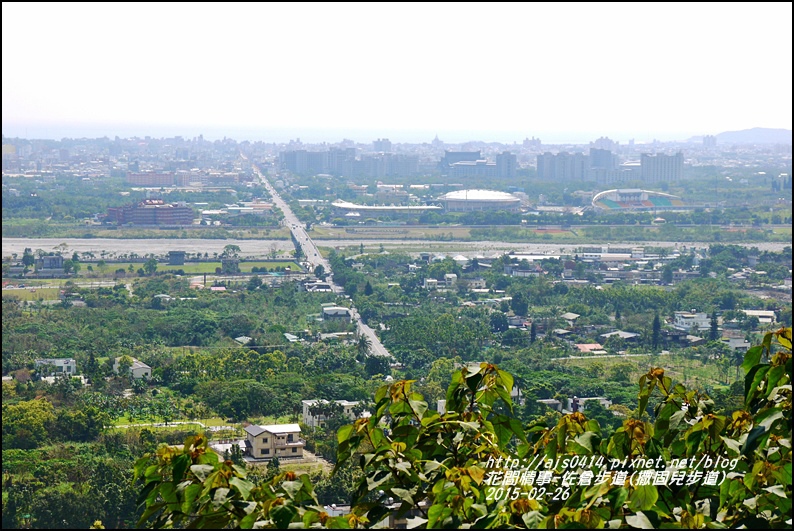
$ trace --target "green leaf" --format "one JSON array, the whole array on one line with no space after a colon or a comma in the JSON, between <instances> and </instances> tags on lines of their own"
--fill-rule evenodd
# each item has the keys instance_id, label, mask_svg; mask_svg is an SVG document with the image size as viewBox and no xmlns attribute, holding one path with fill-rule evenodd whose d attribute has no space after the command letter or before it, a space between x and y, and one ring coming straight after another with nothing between
<instances>
[{"instance_id":1,"label":"green leaf","mask_svg":"<svg viewBox=\"0 0 794 531\"><path fill-rule=\"evenodd\" d=\"M282 483L282 487L289 497L294 500L296 496L303 486L302 481L295 480L297 481L285 481Z\"/></svg>"},{"instance_id":2,"label":"green leaf","mask_svg":"<svg viewBox=\"0 0 794 531\"><path fill-rule=\"evenodd\" d=\"M281 505L271 508L270 515L277 527L283 529L287 529L294 516L297 514L297 509L290 505Z\"/></svg>"},{"instance_id":3,"label":"green leaf","mask_svg":"<svg viewBox=\"0 0 794 531\"><path fill-rule=\"evenodd\" d=\"M337 436L337 440L339 444L349 439L354 430L354 425L345 425L338 429Z\"/></svg>"},{"instance_id":4,"label":"green leaf","mask_svg":"<svg viewBox=\"0 0 794 531\"><path fill-rule=\"evenodd\" d=\"M203 464L197 464L190 467L191 471L196 477L199 481L203 482L207 477L210 474L216 469L213 465Z\"/></svg>"},{"instance_id":5,"label":"green leaf","mask_svg":"<svg viewBox=\"0 0 794 531\"><path fill-rule=\"evenodd\" d=\"M182 512L186 514L194 514L196 511L195 501L201 493L202 487L200 484L193 483L185 488L184 494L184 498L181 505Z\"/></svg>"},{"instance_id":6,"label":"green leaf","mask_svg":"<svg viewBox=\"0 0 794 531\"><path fill-rule=\"evenodd\" d=\"M256 512L251 512L253 513L247 515L240 520L240 529L252 529L254 525L258 520L260 515Z\"/></svg>"},{"instance_id":7,"label":"green leaf","mask_svg":"<svg viewBox=\"0 0 794 531\"><path fill-rule=\"evenodd\" d=\"M244 479L236 477L234 477L229 480L230 485L234 486L239 491L241 496L244 501L250 498L250 492L255 486L254 484Z\"/></svg>"},{"instance_id":8,"label":"green leaf","mask_svg":"<svg viewBox=\"0 0 794 531\"><path fill-rule=\"evenodd\" d=\"M720 436L725 445L731 450L739 454L741 453L741 447L738 441L724 436Z\"/></svg>"},{"instance_id":9,"label":"green leaf","mask_svg":"<svg viewBox=\"0 0 794 531\"><path fill-rule=\"evenodd\" d=\"M216 489L213 499L213 507L217 509L217 508L226 503L230 489L228 488L222 487Z\"/></svg>"},{"instance_id":10,"label":"green leaf","mask_svg":"<svg viewBox=\"0 0 794 531\"><path fill-rule=\"evenodd\" d=\"M639 486L629 495L630 508L633 510L637 510L642 511L651 509L656 503L658 499L657 487L652 485L645 485Z\"/></svg>"},{"instance_id":11,"label":"green leaf","mask_svg":"<svg viewBox=\"0 0 794 531\"><path fill-rule=\"evenodd\" d=\"M381 485L392 478L392 473L384 471L378 471L373 477L367 476L367 490L372 491L376 489Z\"/></svg>"},{"instance_id":12,"label":"green leaf","mask_svg":"<svg viewBox=\"0 0 794 531\"><path fill-rule=\"evenodd\" d=\"M437 524L439 519L444 511L444 506L440 504L436 504L431 506L428 510L428 515L427 528L432 529L438 527Z\"/></svg>"},{"instance_id":13,"label":"green leaf","mask_svg":"<svg viewBox=\"0 0 794 531\"><path fill-rule=\"evenodd\" d=\"M411 398L409 399L409 403L412 409L420 420L423 417L428 408L428 404L424 401ZM415 393L414 395L422 396Z\"/></svg>"},{"instance_id":14,"label":"green leaf","mask_svg":"<svg viewBox=\"0 0 794 531\"><path fill-rule=\"evenodd\" d=\"M769 397L769 393L776 387L778 383L785 374L786 376L786 369L782 364L777 366L773 367L768 371L767 376L766 391L765 396Z\"/></svg>"},{"instance_id":15,"label":"green leaf","mask_svg":"<svg viewBox=\"0 0 794 531\"><path fill-rule=\"evenodd\" d=\"M744 360L741 367L746 373L750 371L750 369L759 363L763 352L763 347L760 345L749 348L745 355Z\"/></svg>"},{"instance_id":16,"label":"green leaf","mask_svg":"<svg viewBox=\"0 0 794 531\"><path fill-rule=\"evenodd\" d=\"M159 494L165 502L170 503L177 503L176 489L174 483L170 482L166 482L161 484L159 490Z\"/></svg>"},{"instance_id":17,"label":"green leaf","mask_svg":"<svg viewBox=\"0 0 794 531\"><path fill-rule=\"evenodd\" d=\"M626 516L626 523L634 528L643 529L654 529L654 526L642 511L638 511L635 515L630 515Z\"/></svg>"},{"instance_id":18,"label":"green leaf","mask_svg":"<svg viewBox=\"0 0 794 531\"><path fill-rule=\"evenodd\" d=\"M136 501L136 505L141 505L144 501L148 500L149 494L161 483L158 481L151 481L146 484L138 496Z\"/></svg>"},{"instance_id":19,"label":"green leaf","mask_svg":"<svg viewBox=\"0 0 794 531\"><path fill-rule=\"evenodd\" d=\"M585 432L574 438L574 441L581 447L586 451L582 453L592 454L594 452L594 448L597 448L600 441L600 437L596 433L590 432Z\"/></svg>"},{"instance_id":20,"label":"green leaf","mask_svg":"<svg viewBox=\"0 0 794 531\"><path fill-rule=\"evenodd\" d=\"M531 511L522 515L522 520L528 529L536 529L540 528L544 517L539 511Z\"/></svg>"},{"instance_id":21,"label":"green leaf","mask_svg":"<svg viewBox=\"0 0 794 531\"><path fill-rule=\"evenodd\" d=\"M771 408L758 415L755 419L755 425L763 427L766 431L770 431L773 424L778 420L784 417L783 411L779 408Z\"/></svg>"},{"instance_id":22,"label":"green leaf","mask_svg":"<svg viewBox=\"0 0 794 531\"><path fill-rule=\"evenodd\" d=\"M788 497L785 488L781 485L776 485L768 487L761 489L776 495L784 499Z\"/></svg>"},{"instance_id":23,"label":"green leaf","mask_svg":"<svg viewBox=\"0 0 794 531\"><path fill-rule=\"evenodd\" d=\"M403 500L407 503L413 505L414 501L412 497L411 491L401 488L395 488L397 487L391 489L391 492L395 494L398 497Z\"/></svg>"},{"instance_id":24,"label":"green leaf","mask_svg":"<svg viewBox=\"0 0 794 531\"><path fill-rule=\"evenodd\" d=\"M746 439L741 451L742 455L747 455L752 454L754 450L758 447L761 441L763 436L767 434L766 430L762 427L756 426L749 432Z\"/></svg>"},{"instance_id":25,"label":"green leaf","mask_svg":"<svg viewBox=\"0 0 794 531\"><path fill-rule=\"evenodd\" d=\"M183 479L186 471L191 462L190 454L183 454L174 459L172 468L173 472L173 481L177 483L181 482Z\"/></svg>"},{"instance_id":26,"label":"green leaf","mask_svg":"<svg viewBox=\"0 0 794 531\"><path fill-rule=\"evenodd\" d=\"M748 373L745 379L745 404L747 408L758 393L758 387L761 382L771 367L767 365L757 365Z\"/></svg>"}]
</instances>

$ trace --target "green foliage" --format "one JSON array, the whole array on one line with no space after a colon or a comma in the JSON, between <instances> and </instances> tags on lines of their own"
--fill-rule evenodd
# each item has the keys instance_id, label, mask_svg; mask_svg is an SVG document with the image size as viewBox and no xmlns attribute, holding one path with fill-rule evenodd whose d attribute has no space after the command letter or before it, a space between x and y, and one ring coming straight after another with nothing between
<instances>
[{"instance_id":1,"label":"green foliage","mask_svg":"<svg viewBox=\"0 0 794 531\"><path fill-rule=\"evenodd\" d=\"M257 485L247 479L246 470L230 461L220 462L215 454L207 450L207 439L201 436L187 438L183 448L161 447L154 457L143 457L135 464L135 477L143 480L145 484L138 500L145 508L138 525L156 528L174 527L221 528L231 527L286 528L292 523L300 523L302 528L318 524L330 527L350 527L351 517L329 517L319 504L307 475L298 476L292 472L283 472Z\"/></svg>"},{"instance_id":2,"label":"green foliage","mask_svg":"<svg viewBox=\"0 0 794 531\"><path fill-rule=\"evenodd\" d=\"M2 443L3 449L10 448L34 448L51 438L51 431L55 418L54 408L48 400L31 400L29 401L21 401L15 404L2 403L2 415L3 419L2 426L3 434Z\"/></svg>"},{"instance_id":3,"label":"green foliage","mask_svg":"<svg viewBox=\"0 0 794 531\"><path fill-rule=\"evenodd\" d=\"M319 506L308 477L284 473L257 486L247 480L245 470L206 452L206 441L200 437L188 439L182 449L162 447L154 458L147 456L136 463L136 475L147 482L138 500L146 507L140 523L155 527L188 525L192 527L310 527L368 527L395 512L397 517L412 516L411 524L429 528L505 528L618 527L663 528L786 527L791 512L791 328L767 334L761 345L748 350L743 366L746 372L744 408L727 415L717 415L710 397L676 383L659 367L640 377L638 418L627 417L609 438L604 436L598 422L579 412L563 415L552 428L536 424L526 428L512 416L512 376L490 364L469 365L454 373L446 395L447 411L443 414L432 411L410 381L400 381L377 390L373 415L339 429L337 472L357 461L362 473L353 492L349 516L329 518ZM558 489L558 496L528 496L538 490L521 484L508 489L509 495L502 496L489 484L494 473L511 468L513 462L524 467L539 460L545 470L564 477L565 473L625 472L624 479ZM674 473L683 469L701 474L717 471L720 482L684 484L673 481L639 483L627 478L645 470L647 477L664 470ZM650 402L656 403L650 418L644 415Z\"/></svg>"}]
</instances>

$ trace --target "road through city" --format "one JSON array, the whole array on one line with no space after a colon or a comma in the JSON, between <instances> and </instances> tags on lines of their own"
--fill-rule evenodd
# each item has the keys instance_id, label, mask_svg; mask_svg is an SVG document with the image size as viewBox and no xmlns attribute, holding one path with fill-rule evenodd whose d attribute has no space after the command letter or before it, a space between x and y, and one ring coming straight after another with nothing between
<instances>
[{"instance_id":1,"label":"road through city","mask_svg":"<svg viewBox=\"0 0 794 531\"><path fill-rule=\"evenodd\" d=\"M318 265L322 265L323 269L328 276L327 280L333 291L340 294L344 291L342 287L337 285L333 281L333 273L330 263L323 257L315 244L308 234L303 224L292 211L289 206L281 197L269 181L256 166L252 165L254 170L269 193L274 203L284 213L284 223L290 230L295 241L299 243L304 254L305 264L312 272ZM367 337L371 345L370 352L373 356L392 356L382 344L372 328L362 322L361 318L355 307L351 307L351 319L356 323L358 335Z\"/></svg>"}]
</instances>

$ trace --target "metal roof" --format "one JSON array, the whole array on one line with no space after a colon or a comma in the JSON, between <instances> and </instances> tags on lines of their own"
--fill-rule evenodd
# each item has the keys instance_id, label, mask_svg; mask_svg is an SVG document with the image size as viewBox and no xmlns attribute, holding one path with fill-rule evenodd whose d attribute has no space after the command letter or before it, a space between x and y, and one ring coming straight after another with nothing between
<instances>
[{"instance_id":1,"label":"metal roof","mask_svg":"<svg viewBox=\"0 0 794 531\"><path fill-rule=\"evenodd\" d=\"M491 190L477 189L469 189L467 190L456 190L443 195L438 199L443 200L457 200L480 201L520 201L520 199L513 195L505 192Z\"/></svg>"}]
</instances>

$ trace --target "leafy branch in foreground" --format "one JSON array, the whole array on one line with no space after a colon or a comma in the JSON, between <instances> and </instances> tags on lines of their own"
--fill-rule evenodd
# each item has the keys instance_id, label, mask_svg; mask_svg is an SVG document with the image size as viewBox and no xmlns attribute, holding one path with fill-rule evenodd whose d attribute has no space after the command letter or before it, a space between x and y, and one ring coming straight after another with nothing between
<instances>
[{"instance_id":1,"label":"leafy branch in foreground","mask_svg":"<svg viewBox=\"0 0 794 531\"><path fill-rule=\"evenodd\" d=\"M413 381L400 381L377 390L373 415L339 429L337 469L355 460L363 472L347 515L331 517L318 504L308 477L286 472L256 486L246 478L246 470L209 452L204 437L190 437L183 448L161 447L156 455L144 457L136 465L136 476L145 482L138 502L146 508L140 522L150 527L286 527L369 528L388 517L405 518L410 527L433 528L626 528L791 528L791 368L791 327L767 334L761 344L749 350L745 357L745 408L726 415L716 413L709 396L676 383L659 367L640 377L637 418L627 418L609 439L602 437L599 423L578 412L564 415L552 429L542 425L525 427L512 416L512 376L490 364L469 365L454 374L446 396L447 409L443 414L430 410L421 395L411 390ZM650 421L645 419L650 398L659 399Z\"/></svg>"}]
</instances>

